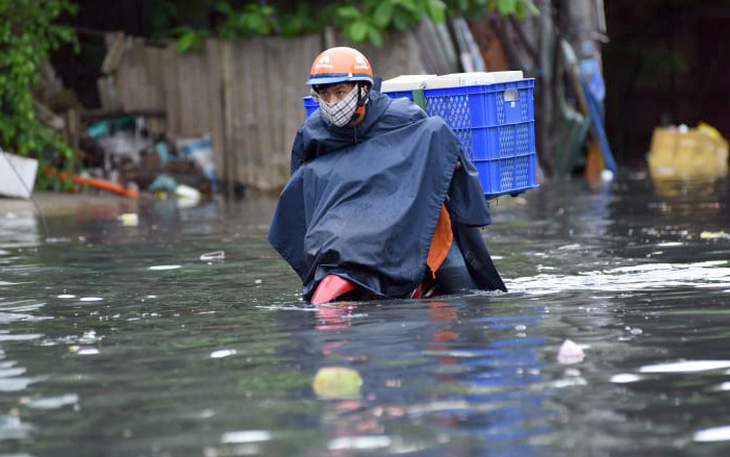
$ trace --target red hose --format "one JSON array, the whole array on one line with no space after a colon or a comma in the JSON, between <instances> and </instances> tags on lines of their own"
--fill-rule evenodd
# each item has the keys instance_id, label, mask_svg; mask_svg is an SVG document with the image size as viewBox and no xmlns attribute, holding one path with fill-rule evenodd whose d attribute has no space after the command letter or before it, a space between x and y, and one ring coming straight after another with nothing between
<instances>
[{"instance_id":1,"label":"red hose","mask_svg":"<svg viewBox=\"0 0 730 457\"><path fill-rule=\"evenodd\" d=\"M74 174L70 176L71 180L80 184L85 184L95 188L105 190L133 199L139 199L139 192L133 189L129 189L116 182L105 179L86 177ZM57 176L62 179L68 179L69 174L66 172L55 170L45 166L44 169L47 173Z\"/></svg>"}]
</instances>

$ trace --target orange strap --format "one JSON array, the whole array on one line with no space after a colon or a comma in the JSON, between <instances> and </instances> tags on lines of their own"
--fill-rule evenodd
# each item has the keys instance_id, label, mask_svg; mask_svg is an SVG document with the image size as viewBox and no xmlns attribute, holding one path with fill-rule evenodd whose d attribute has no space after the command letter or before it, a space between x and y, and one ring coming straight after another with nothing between
<instances>
[{"instance_id":1,"label":"orange strap","mask_svg":"<svg viewBox=\"0 0 730 457\"><path fill-rule=\"evenodd\" d=\"M441 211L436 226L427 258L427 264L431 270L432 274L436 272L447 256L453 241L453 236L450 216L446 207L442 203Z\"/></svg>"}]
</instances>

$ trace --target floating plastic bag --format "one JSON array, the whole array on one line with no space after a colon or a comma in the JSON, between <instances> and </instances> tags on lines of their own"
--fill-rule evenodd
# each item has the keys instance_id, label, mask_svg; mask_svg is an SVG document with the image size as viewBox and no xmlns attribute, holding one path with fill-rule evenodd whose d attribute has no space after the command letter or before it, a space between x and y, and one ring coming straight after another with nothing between
<instances>
[{"instance_id":1,"label":"floating plastic bag","mask_svg":"<svg viewBox=\"0 0 730 457\"><path fill-rule=\"evenodd\" d=\"M560 348L558 353L557 358L558 363L563 364L573 364L578 363L583 361L585 357L585 354L581 346L570 340L566 339L562 344Z\"/></svg>"}]
</instances>

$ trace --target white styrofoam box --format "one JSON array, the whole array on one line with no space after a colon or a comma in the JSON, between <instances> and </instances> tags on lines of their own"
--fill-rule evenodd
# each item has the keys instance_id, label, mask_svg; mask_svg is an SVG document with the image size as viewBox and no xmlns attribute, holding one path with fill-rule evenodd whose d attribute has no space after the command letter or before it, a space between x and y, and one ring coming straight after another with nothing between
<instances>
[{"instance_id":1,"label":"white styrofoam box","mask_svg":"<svg viewBox=\"0 0 730 457\"><path fill-rule=\"evenodd\" d=\"M523 71L501 71L499 72L479 72L457 73L443 75L426 80L425 85L426 88L436 88L453 87L469 85L480 85L507 82L523 79Z\"/></svg>"},{"instance_id":2,"label":"white styrofoam box","mask_svg":"<svg viewBox=\"0 0 730 457\"><path fill-rule=\"evenodd\" d=\"M523 73L520 69L516 71L508 71L492 72L492 74L496 83L515 81L520 80L524 78Z\"/></svg>"},{"instance_id":3,"label":"white styrofoam box","mask_svg":"<svg viewBox=\"0 0 730 457\"><path fill-rule=\"evenodd\" d=\"M443 75L438 77L430 79L425 82L425 88L436 88L453 87L457 87L461 85L461 79L457 76L447 76Z\"/></svg>"},{"instance_id":4,"label":"white styrofoam box","mask_svg":"<svg viewBox=\"0 0 730 457\"><path fill-rule=\"evenodd\" d=\"M400 76L383 81L381 85L381 92L386 92L419 89L425 87L425 81L436 77L436 75L400 75Z\"/></svg>"},{"instance_id":5,"label":"white styrofoam box","mask_svg":"<svg viewBox=\"0 0 730 457\"><path fill-rule=\"evenodd\" d=\"M38 165L37 159L23 157L5 152L0 149L0 196L12 197L25 199L30 198L35 182Z\"/></svg>"}]
</instances>

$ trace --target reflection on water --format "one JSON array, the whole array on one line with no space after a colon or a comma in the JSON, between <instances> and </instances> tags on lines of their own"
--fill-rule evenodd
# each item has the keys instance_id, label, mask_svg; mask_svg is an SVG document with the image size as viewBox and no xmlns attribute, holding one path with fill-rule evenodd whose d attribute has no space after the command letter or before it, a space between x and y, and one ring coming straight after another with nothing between
<instances>
[{"instance_id":1,"label":"reflection on water","mask_svg":"<svg viewBox=\"0 0 730 457\"><path fill-rule=\"evenodd\" d=\"M40 237L37 219L34 214L19 214L12 212L4 212L0 217L0 255L5 256L12 254L11 248L20 248L37 246L40 241Z\"/></svg>"},{"instance_id":2,"label":"reflection on water","mask_svg":"<svg viewBox=\"0 0 730 457\"><path fill-rule=\"evenodd\" d=\"M0 214L0 454L43 456L347 456L351 455L488 456L724 455L730 447L730 414L725 405L730 383L730 356L726 350L730 323L730 238L718 235L730 232L727 181L718 181L700 191L686 181L659 185L639 174L590 190L580 183L554 183L493 206L494 224L484 234L510 290L508 294L476 293L423 300L399 300L311 307L301 302L299 280L264 239L276 198L266 195L241 201L214 200L183 208L171 200L87 205L47 215L47 230L31 209ZM568 363L556 355L565 340L574 341L585 355ZM124 223L125 213L137 213L136 223Z\"/></svg>"}]
</instances>

